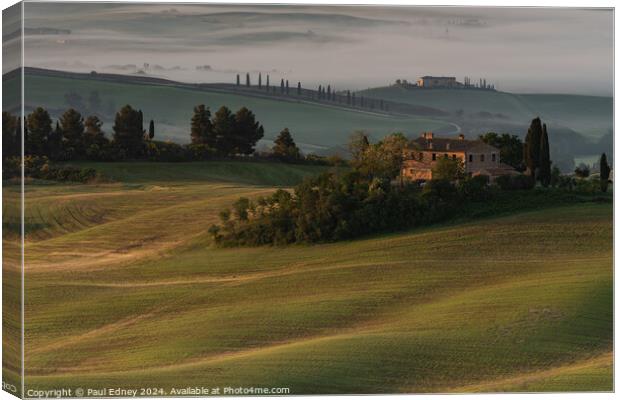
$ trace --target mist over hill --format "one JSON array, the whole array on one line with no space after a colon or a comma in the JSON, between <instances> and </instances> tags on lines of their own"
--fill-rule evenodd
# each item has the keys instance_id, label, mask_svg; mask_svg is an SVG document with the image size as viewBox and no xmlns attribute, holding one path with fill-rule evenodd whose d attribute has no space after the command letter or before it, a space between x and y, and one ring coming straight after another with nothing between
<instances>
[{"instance_id":1,"label":"mist over hill","mask_svg":"<svg viewBox=\"0 0 620 400\"><path fill-rule=\"evenodd\" d=\"M425 74L484 77L502 90L525 93L568 93L612 95L612 12L608 10L430 7L274 6L186 4L85 4L29 3L26 7L26 66L85 72L92 70L105 71L109 65L134 65L144 73L187 82L232 82L236 73L254 72L273 73L272 78L302 81L307 87L330 83L340 89L356 90L384 85L396 78L414 79ZM35 34L41 26L57 34ZM196 69L208 64L211 69ZM158 64L161 69L149 69Z\"/></svg>"},{"instance_id":2,"label":"mist over hill","mask_svg":"<svg viewBox=\"0 0 620 400\"><path fill-rule=\"evenodd\" d=\"M215 110L224 104L234 110L244 106L253 110L265 128L265 137L259 144L259 149L271 148L273 140L284 127L289 128L303 152L324 155L336 154L347 157L347 141L354 131L363 130L375 141L393 132L401 132L412 139L425 131L433 131L442 136L454 136L461 132L471 139L487 132L509 133L524 137L532 117L540 116L549 128L552 161L566 171L571 171L577 159L592 164L603 151L613 158L613 123L612 98L587 96L557 95L520 95L495 91L438 89L434 90L406 89L396 86L382 87L358 92L357 96L365 96L367 104L372 100L375 105L385 102L386 109L347 106L341 98L336 102L276 93L266 94L255 87L211 84L192 85L145 76L84 74L26 68L26 111L42 106L48 109L53 117L57 118L70 106L85 114L96 113L104 122L104 130L110 136L114 115L126 103L143 110L146 120L153 119L157 127L157 139L184 143L189 142L189 122L194 105L203 103ZM17 74L4 74L5 93L14 93L13 89L18 83ZM97 107L89 106L88 99L94 92L99 100Z\"/></svg>"}]
</instances>

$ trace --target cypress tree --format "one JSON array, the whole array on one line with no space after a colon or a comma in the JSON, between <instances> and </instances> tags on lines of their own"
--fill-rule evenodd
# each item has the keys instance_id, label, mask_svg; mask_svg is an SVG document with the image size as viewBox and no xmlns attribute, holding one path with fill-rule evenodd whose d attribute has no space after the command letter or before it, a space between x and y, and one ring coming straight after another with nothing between
<instances>
[{"instance_id":1,"label":"cypress tree","mask_svg":"<svg viewBox=\"0 0 620 400\"><path fill-rule=\"evenodd\" d=\"M289 82L290 81L286 80L286 93L288 96L289 92Z\"/></svg>"},{"instance_id":2,"label":"cypress tree","mask_svg":"<svg viewBox=\"0 0 620 400\"><path fill-rule=\"evenodd\" d=\"M318 90L318 99L322 98L321 97L322 88L321 85L319 85Z\"/></svg>"},{"instance_id":3,"label":"cypress tree","mask_svg":"<svg viewBox=\"0 0 620 400\"><path fill-rule=\"evenodd\" d=\"M301 95L301 84L298 80L297 89L297 94L300 95Z\"/></svg>"},{"instance_id":4,"label":"cypress tree","mask_svg":"<svg viewBox=\"0 0 620 400\"><path fill-rule=\"evenodd\" d=\"M13 146L13 155L20 156L22 153L22 121L24 121L24 138L28 135L27 126L25 122L25 116L23 119L18 116L16 122L15 132Z\"/></svg>"},{"instance_id":5,"label":"cypress tree","mask_svg":"<svg viewBox=\"0 0 620 400\"><path fill-rule=\"evenodd\" d=\"M249 73L246 73L246 86L249 87L250 85L250 77Z\"/></svg>"},{"instance_id":6,"label":"cypress tree","mask_svg":"<svg viewBox=\"0 0 620 400\"><path fill-rule=\"evenodd\" d=\"M154 137L155 133L154 121L152 120L150 120L149 129L149 138L151 141Z\"/></svg>"},{"instance_id":7,"label":"cypress tree","mask_svg":"<svg viewBox=\"0 0 620 400\"><path fill-rule=\"evenodd\" d=\"M551 177L551 168L550 153L548 137L546 126L546 124L543 124L540 153L539 172L539 178L541 183L544 187L548 187L550 183Z\"/></svg>"},{"instance_id":8,"label":"cypress tree","mask_svg":"<svg viewBox=\"0 0 620 400\"><path fill-rule=\"evenodd\" d=\"M527 133L524 148L524 160L528 169L530 176L537 178L539 166L540 168L540 156L542 132L542 126L540 118L538 117L533 119Z\"/></svg>"},{"instance_id":9,"label":"cypress tree","mask_svg":"<svg viewBox=\"0 0 620 400\"><path fill-rule=\"evenodd\" d=\"M600 161L600 180L601 190L602 192L606 192L608 187L610 172L610 167L607 161L607 158L605 153L604 152L601 156Z\"/></svg>"},{"instance_id":10,"label":"cypress tree","mask_svg":"<svg viewBox=\"0 0 620 400\"><path fill-rule=\"evenodd\" d=\"M355 106L356 104L355 93L352 93L351 98L351 102L352 106Z\"/></svg>"},{"instance_id":11,"label":"cypress tree","mask_svg":"<svg viewBox=\"0 0 620 400\"><path fill-rule=\"evenodd\" d=\"M351 105L351 94L350 90L347 90L347 104L350 105Z\"/></svg>"},{"instance_id":12,"label":"cypress tree","mask_svg":"<svg viewBox=\"0 0 620 400\"><path fill-rule=\"evenodd\" d=\"M327 99L330 100L331 100L331 85L328 85L327 90Z\"/></svg>"},{"instance_id":13,"label":"cypress tree","mask_svg":"<svg viewBox=\"0 0 620 400\"><path fill-rule=\"evenodd\" d=\"M262 88L262 75L259 71L258 85L259 89Z\"/></svg>"},{"instance_id":14,"label":"cypress tree","mask_svg":"<svg viewBox=\"0 0 620 400\"><path fill-rule=\"evenodd\" d=\"M269 76L267 73L266 82L266 89L268 93L269 91L270 85Z\"/></svg>"},{"instance_id":15,"label":"cypress tree","mask_svg":"<svg viewBox=\"0 0 620 400\"><path fill-rule=\"evenodd\" d=\"M240 76L238 73L236 76L236 85L239 86L240 86Z\"/></svg>"},{"instance_id":16,"label":"cypress tree","mask_svg":"<svg viewBox=\"0 0 620 400\"><path fill-rule=\"evenodd\" d=\"M285 89L284 83L284 79L281 79L281 86L280 84L281 93L284 93Z\"/></svg>"}]
</instances>

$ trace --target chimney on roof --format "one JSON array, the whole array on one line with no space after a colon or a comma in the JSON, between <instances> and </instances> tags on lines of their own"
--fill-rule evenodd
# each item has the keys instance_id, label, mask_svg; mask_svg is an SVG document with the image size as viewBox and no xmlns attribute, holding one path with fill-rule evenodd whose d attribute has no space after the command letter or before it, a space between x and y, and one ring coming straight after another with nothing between
<instances>
[{"instance_id":1,"label":"chimney on roof","mask_svg":"<svg viewBox=\"0 0 620 400\"><path fill-rule=\"evenodd\" d=\"M458 135L459 140L464 140L465 138L464 133L463 135L462 133Z\"/></svg>"}]
</instances>

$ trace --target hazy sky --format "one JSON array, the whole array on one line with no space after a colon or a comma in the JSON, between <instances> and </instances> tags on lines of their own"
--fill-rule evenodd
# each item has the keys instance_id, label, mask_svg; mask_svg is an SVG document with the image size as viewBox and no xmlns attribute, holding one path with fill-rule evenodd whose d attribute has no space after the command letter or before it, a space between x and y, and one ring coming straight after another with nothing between
<instances>
[{"instance_id":1,"label":"hazy sky","mask_svg":"<svg viewBox=\"0 0 620 400\"><path fill-rule=\"evenodd\" d=\"M571 93L612 95L613 55L612 11L550 8L355 7L301 6L231 6L166 4L92 4L26 3L25 14L26 28L25 65L80 71L94 70L121 73L134 73L148 63L147 74L194 82L233 82L237 73L251 72L254 78L259 71L271 74L271 81L277 83L283 78L310 87L320 84L330 84L338 89L359 89L388 84L398 78L412 80L423 75L471 76L475 81L481 77L505 91ZM37 28L51 28L71 31L51 33Z\"/></svg>"}]
</instances>

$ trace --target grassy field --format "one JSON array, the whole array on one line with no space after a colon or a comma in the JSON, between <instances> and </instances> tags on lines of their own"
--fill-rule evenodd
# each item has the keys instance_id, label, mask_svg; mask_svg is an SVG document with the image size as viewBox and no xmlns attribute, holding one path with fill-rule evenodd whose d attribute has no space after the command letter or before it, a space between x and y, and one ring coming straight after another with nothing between
<instances>
[{"instance_id":1,"label":"grassy field","mask_svg":"<svg viewBox=\"0 0 620 400\"><path fill-rule=\"evenodd\" d=\"M463 110L466 115L478 113L483 111L495 114L499 112L510 119L497 121L502 122L506 121L526 125L533 117L540 116L546 123L569 128L591 139L598 139L609 132L613 125L613 97L607 97L553 94L516 94L501 92L470 90L449 90L445 89L425 90L413 90L400 87L383 87L363 91L369 96L400 102L437 108L452 112Z\"/></svg>"},{"instance_id":2,"label":"grassy field","mask_svg":"<svg viewBox=\"0 0 620 400\"><path fill-rule=\"evenodd\" d=\"M153 164L145 163L96 165L117 182L94 185L30 184L27 188L26 217L29 229L26 241L26 387L39 389L61 387L160 387L166 390L196 385L211 387L289 387L292 394L337 393L595 390L612 390L612 208L610 204L582 204L464 223L444 225L342 243L308 246L220 249L210 247L206 231L221 208L242 195L250 197L271 191L277 182L292 184L306 174L319 172L315 167L217 162L198 164ZM5 187L5 198L15 194Z\"/></svg>"},{"instance_id":3,"label":"grassy field","mask_svg":"<svg viewBox=\"0 0 620 400\"><path fill-rule=\"evenodd\" d=\"M214 112L223 104L235 111L244 106L253 111L265 129L265 139L273 140L283 128L289 127L296 141L304 145L303 150L308 151L346 144L351 133L360 128L378 137L397 131L416 133L448 126L446 121L420 117L395 117L348 110L314 104L286 102L239 95L162 86L104 82L85 79L74 79L29 75L26 78L26 104L33 107L42 106L52 110L64 110L68 107L64 97L66 93L73 92L79 93L86 101L91 91L98 91L104 108L111 102L116 110L128 103L143 110L145 120L155 119L157 138L185 143L189 142L189 126L193 111L193 107L199 104L206 104ZM17 84L17 80L10 80L4 83L6 90ZM110 135L112 124L107 120L104 129Z\"/></svg>"}]
</instances>

